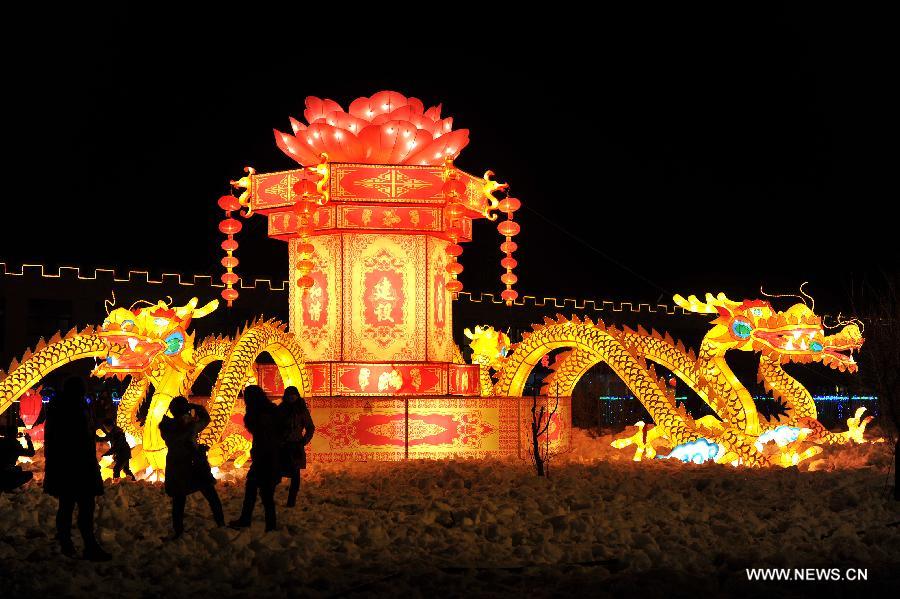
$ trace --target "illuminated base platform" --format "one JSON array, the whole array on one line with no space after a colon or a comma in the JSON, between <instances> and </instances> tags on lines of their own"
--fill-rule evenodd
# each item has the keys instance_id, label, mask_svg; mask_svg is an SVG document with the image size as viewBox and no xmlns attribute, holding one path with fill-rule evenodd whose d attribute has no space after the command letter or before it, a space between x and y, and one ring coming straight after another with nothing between
<instances>
[{"instance_id":1,"label":"illuminated base platform","mask_svg":"<svg viewBox=\"0 0 900 599\"><path fill-rule=\"evenodd\" d=\"M531 449L531 409L534 401L532 397L460 397L456 396L388 398L373 396L369 397L311 397L306 399L316 428L311 444L307 448L307 461L317 463L333 463L359 461L395 461L414 459L517 457L529 460ZM551 451L564 450L570 446L572 425L571 397L559 397L559 406L551 421L548 433ZM235 433L244 435L248 440L253 439L243 426L244 405L241 398L235 405L231 421L222 438ZM538 407L546 405L547 398L538 396ZM195 397L191 400L208 404L208 398ZM557 402L555 397L550 399L551 407Z\"/></svg>"},{"instance_id":2,"label":"illuminated base platform","mask_svg":"<svg viewBox=\"0 0 900 599\"><path fill-rule=\"evenodd\" d=\"M444 396L396 398L374 397L312 397L307 400L317 430L307 451L310 462L332 462L445 458L451 457L476 458L517 456L527 457L530 446L531 398L465 397ZM569 447L571 431L571 397L559 399L559 408L552 421L549 432L551 445L560 448Z\"/></svg>"},{"instance_id":3,"label":"illuminated base platform","mask_svg":"<svg viewBox=\"0 0 900 599\"><path fill-rule=\"evenodd\" d=\"M478 397L478 366L450 364L332 363L314 363L308 366L313 374L313 392L306 400L317 429L307 452L309 462L334 462L444 458L529 457L531 450L531 409L534 401L532 397ZM571 428L571 397L560 397L558 410L552 419L548 433L552 450L569 447ZM273 400L282 396L285 387L274 365L257 364L255 371L258 383ZM231 427L222 437L238 432L250 438L242 426L243 404L239 401L236 405ZM363 393L365 388L381 389L381 382L389 384L380 395ZM324 395L325 389L339 389L341 395ZM538 396L538 406L546 405L547 398ZM395 388L389 385L396 378L403 383ZM450 393L437 393L437 389L448 389ZM419 376L410 376L413 371L419 371ZM551 397L551 408L557 400Z\"/></svg>"}]
</instances>

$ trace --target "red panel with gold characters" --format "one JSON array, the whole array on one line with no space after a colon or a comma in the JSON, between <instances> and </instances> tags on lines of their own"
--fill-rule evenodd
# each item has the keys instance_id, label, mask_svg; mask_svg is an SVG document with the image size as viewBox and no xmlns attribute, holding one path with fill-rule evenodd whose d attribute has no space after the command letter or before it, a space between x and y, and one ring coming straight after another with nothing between
<instances>
[{"instance_id":1,"label":"red panel with gold characters","mask_svg":"<svg viewBox=\"0 0 900 599\"><path fill-rule=\"evenodd\" d=\"M307 367L311 375L311 395L318 396L324 396L331 395L331 382L330 377L331 367L331 363L307 363Z\"/></svg>"},{"instance_id":2,"label":"red panel with gold characters","mask_svg":"<svg viewBox=\"0 0 900 599\"><path fill-rule=\"evenodd\" d=\"M286 240L297 235L299 224L299 218L293 210L282 209L268 213L268 235L274 238ZM335 229L335 218L336 206L325 206L320 208L312 215L312 222L317 231L331 229Z\"/></svg>"},{"instance_id":3,"label":"red panel with gold characters","mask_svg":"<svg viewBox=\"0 0 900 599\"><path fill-rule=\"evenodd\" d=\"M331 201L341 202L430 204L441 207L447 200L442 191L445 171L444 166L386 165L351 164L335 162L329 164L330 172L328 187ZM274 209L292 207L297 197L293 187L299 181L302 169L252 175L252 210L266 214ZM461 180L466 185L462 205L474 212L481 213L487 203L484 194L484 180L459 170Z\"/></svg>"},{"instance_id":4,"label":"red panel with gold characters","mask_svg":"<svg viewBox=\"0 0 900 599\"><path fill-rule=\"evenodd\" d=\"M336 363L332 370L332 391L334 395L404 395L421 394L442 395L447 393L446 366L441 364L424 364Z\"/></svg>"},{"instance_id":5,"label":"red panel with gold characters","mask_svg":"<svg viewBox=\"0 0 900 599\"><path fill-rule=\"evenodd\" d=\"M425 361L425 291L424 287L425 237L420 235L390 235L356 234L343 236L343 278L345 311L343 321L343 360L348 361Z\"/></svg>"},{"instance_id":6,"label":"red panel with gold characters","mask_svg":"<svg viewBox=\"0 0 900 599\"><path fill-rule=\"evenodd\" d=\"M255 211L263 213L276 208L293 206L296 197L293 187L300 179L302 169L262 174L255 174L251 177L253 190L252 199L252 206Z\"/></svg>"},{"instance_id":7,"label":"red panel with gold characters","mask_svg":"<svg viewBox=\"0 0 900 599\"><path fill-rule=\"evenodd\" d=\"M423 207L364 205L354 205L352 206L338 206L337 211L337 227L342 229L399 230L434 232L440 231L442 227L441 210L436 207Z\"/></svg>"},{"instance_id":8,"label":"red panel with gold characters","mask_svg":"<svg viewBox=\"0 0 900 599\"><path fill-rule=\"evenodd\" d=\"M473 396L480 396L479 371L480 366L467 364L449 364L448 369L448 393L452 395Z\"/></svg>"},{"instance_id":9,"label":"red panel with gold characters","mask_svg":"<svg viewBox=\"0 0 900 599\"><path fill-rule=\"evenodd\" d=\"M446 289L448 256L445 249L449 245L446 241L429 237L427 241L427 268L426 272L427 316L427 331L426 335L427 351L427 361L451 362L454 356L455 348L452 336L452 298L450 292Z\"/></svg>"},{"instance_id":10,"label":"red panel with gold characters","mask_svg":"<svg viewBox=\"0 0 900 599\"><path fill-rule=\"evenodd\" d=\"M331 198L336 201L349 201L360 202L374 200L397 202L415 202L441 204L446 201L442 193L444 168L439 166L370 165L360 164L331 164Z\"/></svg>"},{"instance_id":11,"label":"red panel with gold characters","mask_svg":"<svg viewBox=\"0 0 900 599\"><path fill-rule=\"evenodd\" d=\"M516 455L519 450L517 443L518 435L517 410L516 401L497 398L459 398L417 398L409 400L408 433L409 437L408 454L409 459L437 458L453 456L466 457L479 457Z\"/></svg>"},{"instance_id":12,"label":"red panel with gold characters","mask_svg":"<svg viewBox=\"0 0 900 599\"><path fill-rule=\"evenodd\" d=\"M403 400L380 398L342 398L338 397L313 398L307 401L317 431L307 447L307 459L312 462L338 462L380 460L396 461L406 458L405 440L406 436L406 406Z\"/></svg>"},{"instance_id":13,"label":"red panel with gold characters","mask_svg":"<svg viewBox=\"0 0 900 599\"><path fill-rule=\"evenodd\" d=\"M290 328L299 340L305 356L311 361L341 360L341 324L343 313L342 280L338 273L341 260L341 235L322 235L310 239L317 250L311 258L316 268L309 273L315 284L301 297L295 284L289 287L290 317ZM296 246L299 241L295 239L289 242L291 264L298 260Z\"/></svg>"},{"instance_id":14,"label":"red panel with gold characters","mask_svg":"<svg viewBox=\"0 0 900 599\"><path fill-rule=\"evenodd\" d=\"M310 462L332 462L416 459L422 458L512 456L520 454L519 439L519 413L517 399L451 397L392 399L367 397L345 398L313 398L307 400L316 427L316 434L307 449Z\"/></svg>"}]
</instances>

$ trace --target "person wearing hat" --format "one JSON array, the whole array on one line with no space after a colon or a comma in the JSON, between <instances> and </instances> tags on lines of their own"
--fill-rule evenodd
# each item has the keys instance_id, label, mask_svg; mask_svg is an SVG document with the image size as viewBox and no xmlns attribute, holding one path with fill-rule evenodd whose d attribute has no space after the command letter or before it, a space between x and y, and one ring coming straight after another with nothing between
<instances>
[{"instance_id":1,"label":"person wearing hat","mask_svg":"<svg viewBox=\"0 0 900 599\"><path fill-rule=\"evenodd\" d=\"M165 491L172 499L172 511L173 533L169 540L178 539L183 533L183 521L185 504L187 495L200 491L209 504L216 524L222 527L225 522L221 501L215 489L216 481L212 474L206 455L205 447L197 444L197 436L210 422L210 416L202 406L189 403L183 396L177 396L170 402L169 409L170 416L165 416L159 426L161 435L167 446L165 481Z\"/></svg>"}]
</instances>

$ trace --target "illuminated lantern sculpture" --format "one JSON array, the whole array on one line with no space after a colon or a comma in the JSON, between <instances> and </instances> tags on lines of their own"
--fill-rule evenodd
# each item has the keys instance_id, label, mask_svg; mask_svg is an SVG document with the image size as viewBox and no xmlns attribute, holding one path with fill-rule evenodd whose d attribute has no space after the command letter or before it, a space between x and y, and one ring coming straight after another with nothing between
<instances>
[{"instance_id":1,"label":"illuminated lantern sculpture","mask_svg":"<svg viewBox=\"0 0 900 599\"><path fill-rule=\"evenodd\" d=\"M431 400L463 398L480 395L479 368L456 362L457 349L452 336L452 300L462 289L460 255L472 235L472 221L481 218L494 220L501 200L492 194L507 188L504 184L460 171L452 162L468 142L468 130L453 130L451 118L441 116L441 107L426 108L421 101L392 91L354 100L347 111L331 99L306 98L305 122L290 118L292 133L275 131L276 145L303 168L250 175L250 211L267 217L269 236L286 242L291 266L296 269L296 285L290 285L290 329L300 342L313 382L311 403L317 423L325 418L311 449L345 455L359 450L360 438L376 455L416 452L443 451L464 437L468 446L500 449L498 413L471 412L469 416L485 426L462 425L462 407L450 411L458 423L441 433L429 419ZM338 412L325 407L347 402L346 397L357 398L348 405L369 406L359 427L369 432L351 435L353 442L339 435ZM400 405L403 424L409 404L409 430L394 421ZM440 438L440 450L431 446Z\"/></svg>"}]
</instances>

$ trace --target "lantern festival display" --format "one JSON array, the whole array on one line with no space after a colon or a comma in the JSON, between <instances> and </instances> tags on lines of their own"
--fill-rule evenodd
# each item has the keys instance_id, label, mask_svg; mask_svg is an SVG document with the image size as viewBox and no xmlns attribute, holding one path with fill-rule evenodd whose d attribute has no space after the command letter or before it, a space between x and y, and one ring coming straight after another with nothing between
<instances>
[{"instance_id":1,"label":"lantern festival display","mask_svg":"<svg viewBox=\"0 0 900 599\"><path fill-rule=\"evenodd\" d=\"M546 319L514 344L505 333L479 324L465 330L473 360L467 365L453 339L452 300L462 289L460 256L478 218L496 222L501 241L501 299L511 307L518 298L515 251L520 225L513 217L522 205L488 170L481 178L457 169L453 162L468 142L468 130L454 130L452 119L394 91L353 100L346 112L336 101L306 98L305 122L290 118L292 134L275 131L275 145L298 164L297 168L261 174L249 168L233 186L241 193L220 197L224 299L230 305L238 299L237 240L242 218L266 218L269 236L284 242L291 271L288 324L257 318L232 337L214 336L195 342L190 323L216 309L219 302L140 301L110 310L103 324L43 340L0 376L0 413L58 367L80 358L99 359L94 376L132 377L118 407L117 423L137 444L131 469L148 473L163 469L166 451L157 428L173 396L189 393L196 378L213 360L223 362L208 404L212 422L200 435L213 465L247 460L249 444L240 413L242 389L255 381L274 394L293 384L306 397L317 429L309 450L310 461L393 460L424 457L529 455L532 398L521 397L534 367L553 351L564 349L551 365L542 393L558 404L543 439L555 451L570 443L572 389L590 368L603 361L621 378L652 418L613 443L618 448L634 447L634 460L664 457L695 463L708 461L750 467L796 465L834 444L862 443L869 419L856 412L843 433L829 432L819 423L811 394L781 367L785 362L816 363L854 373L857 367L852 355L863 345L862 324L852 320L831 335L806 301L781 311L763 299L731 300L723 294L673 298L680 309L714 317L697 353L666 335L574 318ZM787 407L782 419L761 421L751 396L724 359L728 351L758 352L760 380ZM679 382L694 391L716 415L695 419L676 400L674 389ZM154 391L143 426L135 416L151 385ZM262 353L270 354L273 365L257 363ZM23 401L34 412L34 397ZM670 375L656 375L657 365Z\"/></svg>"},{"instance_id":2,"label":"lantern festival display","mask_svg":"<svg viewBox=\"0 0 900 599\"><path fill-rule=\"evenodd\" d=\"M421 101L390 91L353 101L347 111L330 99L306 98L305 122L290 118L292 133L274 132L277 146L300 165L299 169L250 176L248 212L267 217L269 235L286 243L290 264L296 267L296 285L291 286L289 328L299 340L313 384L309 402L318 430L311 447L313 459L342 460L367 456L387 459L454 454L481 455L517 453L518 403L482 398L479 366L460 363L452 335L452 295L462 290L462 244L471 240L473 219L495 220L502 200L494 196L507 186L492 180L493 172L478 178L455 167L453 161L468 142L468 130L453 130L451 118L441 116L441 106L426 109ZM261 371L262 381L272 377Z\"/></svg>"}]
</instances>

